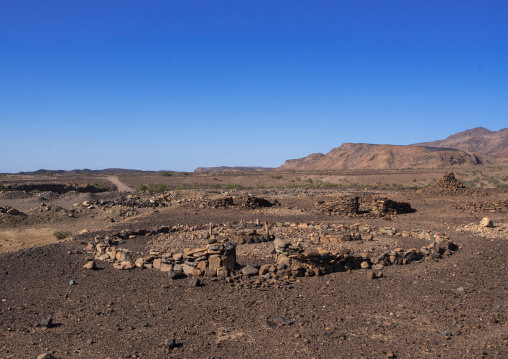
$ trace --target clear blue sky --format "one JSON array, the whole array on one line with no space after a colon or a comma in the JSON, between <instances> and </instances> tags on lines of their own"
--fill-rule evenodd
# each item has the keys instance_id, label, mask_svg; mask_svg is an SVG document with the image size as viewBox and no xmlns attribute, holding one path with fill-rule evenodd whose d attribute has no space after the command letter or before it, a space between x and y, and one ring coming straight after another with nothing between
<instances>
[{"instance_id":1,"label":"clear blue sky","mask_svg":"<svg viewBox=\"0 0 508 359\"><path fill-rule=\"evenodd\" d=\"M0 172L16 172L24 170L121 167L149 170L192 170L198 166L241 165L280 166L286 159L303 157L313 152L327 152L345 142L405 144L446 138L450 134L480 126L493 130L508 127L508 1L385 0L279 1L140 0L3 0L0 7Z\"/></svg>"}]
</instances>

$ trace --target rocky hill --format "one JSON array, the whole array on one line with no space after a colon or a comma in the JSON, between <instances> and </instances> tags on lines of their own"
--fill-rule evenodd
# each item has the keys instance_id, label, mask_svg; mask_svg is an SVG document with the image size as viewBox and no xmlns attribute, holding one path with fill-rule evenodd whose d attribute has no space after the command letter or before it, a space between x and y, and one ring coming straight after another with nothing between
<instances>
[{"instance_id":1,"label":"rocky hill","mask_svg":"<svg viewBox=\"0 0 508 359\"><path fill-rule=\"evenodd\" d=\"M346 143L324 155L320 153L310 155L304 158L288 160L277 170L319 170L334 169L338 170L345 169L389 169L412 168L445 168L453 166L463 166L468 167L482 165L508 165L508 160L486 155L448 148L366 144L362 143Z\"/></svg>"},{"instance_id":2,"label":"rocky hill","mask_svg":"<svg viewBox=\"0 0 508 359\"><path fill-rule=\"evenodd\" d=\"M439 140L414 144L410 146L436 147L445 148L451 148L495 156L502 157L508 157L508 128L501 129L498 131L491 131L483 127L473 128L450 136L444 140Z\"/></svg>"}]
</instances>

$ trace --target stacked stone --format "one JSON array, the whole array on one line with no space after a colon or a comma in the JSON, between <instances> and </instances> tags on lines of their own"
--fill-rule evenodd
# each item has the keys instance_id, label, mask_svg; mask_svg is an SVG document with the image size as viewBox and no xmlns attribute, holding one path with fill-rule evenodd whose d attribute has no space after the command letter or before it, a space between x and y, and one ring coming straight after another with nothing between
<instances>
[{"instance_id":1,"label":"stacked stone","mask_svg":"<svg viewBox=\"0 0 508 359\"><path fill-rule=\"evenodd\" d=\"M328 273L347 271L358 269L369 269L380 270L387 266L408 264L425 258L430 259L439 259L445 256L453 254L458 248L450 239L440 238L433 243L418 250L414 248L407 250L399 248L383 253L377 257L371 258L366 254L355 256L350 254L349 250L342 250L338 253L333 254L328 251L321 249L311 252L306 252L301 248L292 246L289 241L276 240L274 243L276 247L276 256L277 269L282 270L287 269L292 276L305 276L320 275Z\"/></svg>"},{"instance_id":2,"label":"stacked stone","mask_svg":"<svg viewBox=\"0 0 508 359\"><path fill-rule=\"evenodd\" d=\"M215 209L220 208L227 208L235 206L234 196L226 196L224 197L219 198L206 202L202 202L199 206L199 208L203 208L210 207Z\"/></svg>"},{"instance_id":3,"label":"stacked stone","mask_svg":"<svg viewBox=\"0 0 508 359\"><path fill-rule=\"evenodd\" d=\"M174 252L162 250L153 250L146 256L139 256L134 260L135 254L126 249L119 249L104 243L100 243L95 246L95 258L99 260L113 262L114 267L121 270L137 268L151 268L159 270L163 272L168 272L169 276L174 279L190 276L196 277L205 275L212 276L227 277L229 273L235 270L236 262L236 244L228 241L225 242L213 244L198 248L187 248L182 252Z\"/></svg>"},{"instance_id":4,"label":"stacked stone","mask_svg":"<svg viewBox=\"0 0 508 359\"><path fill-rule=\"evenodd\" d=\"M439 259L445 256L453 254L458 248L453 242L447 239L439 239L429 245L418 249L414 248L409 250L403 250L401 247L384 253L375 258L370 259L374 266L374 269L381 269L386 266L395 265L401 265L426 258L431 259Z\"/></svg>"},{"instance_id":5,"label":"stacked stone","mask_svg":"<svg viewBox=\"0 0 508 359\"><path fill-rule=\"evenodd\" d=\"M275 205L279 205L279 202L276 200L272 202L263 198L253 196L245 195L237 198L237 202L240 207L252 209L267 207L271 207Z\"/></svg>"},{"instance_id":6,"label":"stacked stone","mask_svg":"<svg viewBox=\"0 0 508 359\"><path fill-rule=\"evenodd\" d=\"M365 196L361 197L355 196L340 196L335 201L329 202L318 202L316 205L319 211L329 215L342 215L355 216L361 214L382 217L391 214L400 214L414 212L410 204L405 202L397 202L387 198L371 196Z\"/></svg>"},{"instance_id":7,"label":"stacked stone","mask_svg":"<svg viewBox=\"0 0 508 359\"><path fill-rule=\"evenodd\" d=\"M359 197L355 196L339 196L335 201L327 202L322 201L317 203L317 208L322 212L329 215L355 215L359 213Z\"/></svg>"},{"instance_id":8,"label":"stacked stone","mask_svg":"<svg viewBox=\"0 0 508 359\"><path fill-rule=\"evenodd\" d=\"M322 249L315 251L305 252L302 248L293 246L287 241L276 240L274 243L276 248L276 257L277 269L282 270L286 270L288 274L296 277L301 276L306 276L321 275L325 274L363 268L370 268L369 258L365 256L356 257L349 254L349 250L344 250L340 253L334 254Z\"/></svg>"},{"instance_id":9,"label":"stacked stone","mask_svg":"<svg viewBox=\"0 0 508 359\"><path fill-rule=\"evenodd\" d=\"M221 208L238 207L248 209L253 209L267 207L271 207L279 204L278 201L270 201L263 198L256 197L254 196L245 195L241 196L226 196L219 198L214 199L206 202L202 202L199 207L202 208L210 207L213 208Z\"/></svg>"},{"instance_id":10,"label":"stacked stone","mask_svg":"<svg viewBox=\"0 0 508 359\"><path fill-rule=\"evenodd\" d=\"M476 212L479 211L497 213L508 213L508 200L500 200L502 201L485 202L487 201L464 202L460 202L456 204L452 205L452 208Z\"/></svg>"},{"instance_id":11,"label":"stacked stone","mask_svg":"<svg viewBox=\"0 0 508 359\"><path fill-rule=\"evenodd\" d=\"M379 197L371 197L369 203L363 203L363 206L366 207L366 211L376 216L381 217L391 214L399 214L410 213L414 211L409 203L405 202L399 202L391 200L387 198Z\"/></svg>"},{"instance_id":12,"label":"stacked stone","mask_svg":"<svg viewBox=\"0 0 508 359\"><path fill-rule=\"evenodd\" d=\"M274 236L269 234L267 229L265 234L259 234L255 228L251 230L242 230L234 232L230 236L230 240L235 243L240 244L262 243L265 242L272 241L275 239Z\"/></svg>"}]
</instances>

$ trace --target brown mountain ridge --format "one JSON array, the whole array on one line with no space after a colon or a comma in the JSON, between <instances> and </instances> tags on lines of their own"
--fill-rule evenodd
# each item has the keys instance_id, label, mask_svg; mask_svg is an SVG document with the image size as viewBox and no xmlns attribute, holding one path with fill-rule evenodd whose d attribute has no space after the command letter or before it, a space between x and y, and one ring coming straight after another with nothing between
<instances>
[{"instance_id":1,"label":"brown mountain ridge","mask_svg":"<svg viewBox=\"0 0 508 359\"><path fill-rule=\"evenodd\" d=\"M498 131L491 131L482 127L478 127L473 129L468 130L457 133L450 136L444 140L439 140L414 144L410 146L451 148L484 154L500 157L508 157L508 128L501 129Z\"/></svg>"},{"instance_id":2,"label":"brown mountain ridge","mask_svg":"<svg viewBox=\"0 0 508 359\"><path fill-rule=\"evenodd\" d=\"M508 165L508 159L501 158L472 152L449 148L408 146L368 144L364 143L346 143L332 150L325 155L320 153L310 155L304 158L287 160L278 170L320 170L333 169L337 170L350 169L390 169L413 168L443 168L459 166L464 167L487 165Z\"/></svg>"}]
</instances>

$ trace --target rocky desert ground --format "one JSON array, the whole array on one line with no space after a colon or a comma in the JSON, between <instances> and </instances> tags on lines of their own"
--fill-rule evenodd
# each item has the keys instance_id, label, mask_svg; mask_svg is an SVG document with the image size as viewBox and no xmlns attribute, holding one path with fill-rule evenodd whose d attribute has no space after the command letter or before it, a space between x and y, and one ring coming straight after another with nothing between
<instances>
[{"instance_id":1,"label":"rocky desert ground","mask_svg":"<svg viewBox=\"0 0 508 359\"><path fill-rule=\"evenodd\" d=\"M107 174L101 175L3 175L0 179L0 358L508 358L508 283L507 279L508 187L508 167L484 167L449 171L435 169L320 171L289 171Z\"/></svg>"}]
</instances>

